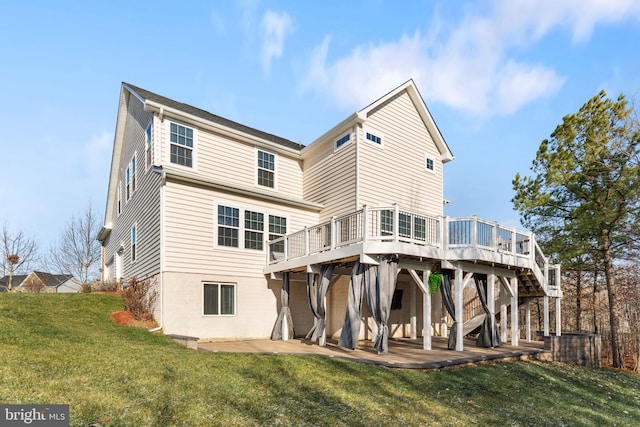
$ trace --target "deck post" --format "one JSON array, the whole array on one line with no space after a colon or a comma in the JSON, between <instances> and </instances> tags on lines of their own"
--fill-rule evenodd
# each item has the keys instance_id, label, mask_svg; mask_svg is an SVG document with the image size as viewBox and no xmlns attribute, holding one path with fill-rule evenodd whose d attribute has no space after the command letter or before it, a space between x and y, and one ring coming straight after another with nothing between
<instances>
[{"instance_id":1,"label":"deck post","mask_svg":"<svg viewBox=\"0 0 640 427\"><path fill-rule=\"evenodd\" d=\"M304 229L305 243L305 255L308 256L309 256L310 252L310 234L309 229L306 225Z\"/></svg>"},{"instance_id":2,"label":"deck post","mask_svg":"<svg viewBox=\"0 0 640 427\"><path fill-rule=\"evenodd\" d=\"M519 319L518 296L518 281L517 277L512 277L511 280L512 293L511 300L511 342L513 346L519 346Z\"/></svg>"},{"instance_id":3,"label":"deck post","mask_svg":"<svg viewBox=\"0 0 640 427\"><path fill-rule=\"evenodd\" d=\"M525 334L525 338L527 342L531 342L531 309L530 298L526 298L525 309L525 324L526 322L525 329L526 327Z\"/></svg>"},{"instance_id":4,"label":"deck post","mask_svg":"<svg viewBox=\"0 0 640 427\"><path fill-rule=\"evenodd\" d=\"M543 297L544 307L544 315L543 313L544 319L544 336L548 336L550 335L549 330L549 299L548 295Z\"/></svg>"},{"instance_id":5,"label":"deck post","mask_svg":"<svg viewBox=\"0 0 640 427\"><path fill-rule=\"evenodd\" d=\"M431 325L432 323L432 314L431 309L432 305L431 296L429 289L428 283L431 272L430 270L424 270L423 273L423 284L427 292L423 292L423 350L432 350L432 339L431 341L432 333Z\"/></svg>"},{"instance_id":6,"label":"deck post","mask_svg":"<svg viewBox=\"0 0 640 427\"><path fill-rule=\"evenodd\" d=\"M445 253L448 248L448 219L447 215L442 217L441 230L441 239L440 246L443 250Z\"/></svg>"},{"instance_id":7,"label":"deck post","mask_svg":"<svg viewBox=\"0 0 640 427\"><path fill-rule=\"evenodd\" d=\"M556 336L561 336L561 326L562 328L561 321L561 298L555 298L556 308Z\"/></svg>"},{"instance_id":8,"label":"deck post","mask_svg":"<svg viewBox=\"0 0 640 427\"><path fill-rule=\"evenodd\" d=\"M399 239L399 205L396 203L393 204L394 210L393 216L394 214L393 221L393 241L398 243Z\"/></svg>"},{"instance_id":9,"label":"deck post","mask_svg":"<svg viewBox=\"0 0 640 427\"><path fill-rule=\"evenodd\" d=\"M457 329L456 344L455 351L464 351L464 346L463 341L464 337L463 332L464 328L463 327L463 288L464 284L463 271L460 263L458 263L455 273L455 320L457 324Z\"/></svg>"},{"instance_id":10,"label":"deck post","mask_svg":"<svg viewBox=\"0 0 640 427\"><path fill-rule=\"evenodd\" d=\"M416 314L417 310L416 305L416 284L410 287L410 301L411 299L410 308L410 339L413 340L417 339L417 325Z\"/></svg>"},{"instance_id":11,"label":"deck post","mask_svg":"<svg viewBox=\"0 0 640 427\"><path fill-rule=\"evenodd\" d=\"M496 277L494 269L492 268L490 273L487 277L487 306L489 310L489 316L491 316L491 322L495 327L495 282Z\"/></svg>"},{"instance_id":12,"label":"deck post","mask_svg":"<svg viewBox=\"0 0 640 427\"><path fill-rule=\"evenodd\" d=\"M362 208L363 222L362 232L363 232L362 240L363 242L367 242L368 238L368 218L369 212L368 207L365 203Z\"/></svg>"},{"instance_id":13,"label":"deck post","mask_svg":"<svg viewBox=\"0 0 640 427\"><path fill-rule=\"evenodd\" d=\"M331 221L331 238L330 247L332 250L336 248L336 240L337 236L336 223L336 216L332 216Z\"/></svg>"},{"instance_id":14,"label":"deck post","mask_svg":"<svg viewBox=\"0 0 640 427\"><path fill-rule=\"evenodd\" d=\"M477 221L478 219L476 214L472 215L471 236L471 247L475 249L477 246Z\"/></svg>"},{"instance_id":15,"label":"deck post","mask_svg":"<svg viewBox=\"0 0 640 427\"><path fill-rule=\"evenodd\" d=\"M507 303L509 300L509 293L506 289L503 282L500 297L500 326L501 342L507 342L508 319L507 310Z\"/></svg>"}]
</instances>

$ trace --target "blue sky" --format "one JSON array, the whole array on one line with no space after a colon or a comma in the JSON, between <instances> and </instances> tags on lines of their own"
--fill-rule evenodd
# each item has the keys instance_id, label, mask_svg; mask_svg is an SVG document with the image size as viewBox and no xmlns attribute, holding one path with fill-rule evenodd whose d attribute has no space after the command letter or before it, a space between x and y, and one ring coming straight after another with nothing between
<instances>
[{"instance_id":1,"label":"blue sky","mask_svg":"<svg viewBox=\"0 0 640 427\"><path fill-rule=\"evenodd\" d=\"M621 93L636 97L640 92L640 0L390 1L184 1L46 1L0 2L0 190L0 223L15 231L21 230L38 240L43 253L57 237L72 215L81 213L91 202L101 216L104 211L120 84L124 81L239 122L305 144L408 79L413 78L456 159L445 166L445 197L451 201L444 212L453 217L474 215L508 225L519 226L518 214L512 210L512 180L517 172L527 173L539 145L563 119L603 88L613 97Z\"/></svg>"}]
</instances>

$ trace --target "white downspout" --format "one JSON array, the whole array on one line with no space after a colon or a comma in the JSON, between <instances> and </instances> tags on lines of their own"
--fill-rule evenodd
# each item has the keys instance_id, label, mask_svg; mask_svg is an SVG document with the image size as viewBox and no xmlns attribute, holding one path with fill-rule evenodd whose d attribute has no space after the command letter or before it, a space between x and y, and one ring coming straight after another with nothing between
<instances>
[{"instance_id":1,"label":"white downspout","mask_svg":"<svg viewBox=\"0 0 640 427\"><path fill-rule=\"evenodd\" d=\"M154 332L162 330L164 326L164 297L163 280L165 268L165 191L166 187L165 174L161 168L158 168L153 171L160 173L162 177L162 180L160 190L160 262L159 285L160 313L159 326L155 328L150 329L149 332Z\"/></svg>"}]
</instances>

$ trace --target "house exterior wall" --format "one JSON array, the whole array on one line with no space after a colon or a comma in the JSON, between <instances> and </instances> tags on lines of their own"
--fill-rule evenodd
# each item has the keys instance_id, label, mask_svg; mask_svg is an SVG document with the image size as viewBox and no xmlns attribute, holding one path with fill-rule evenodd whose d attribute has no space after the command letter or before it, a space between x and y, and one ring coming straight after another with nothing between
<instances>
[{"instance_id":1,"label":"house exterior wall","mask_svg":"<svg viewBox=\"0 0 640 427\"><path fill-rule=\"evenodd\" d=\"M200 178L250 188L257 188L270 192L295 198L302 199L302 183L303 179L302 162L296 156L277 146L272 146L241 138L236 138L222 133L213 126L207 127L188 121L184 118L167 116L155 128L160 136L158 142L161 154L160 164L196 173ZM172 164L170 154L170 129L171 123L181 124L194 130L193 168ZM258 149L275 155L275 189L257 185L257 153Z\"/></svg>"},{"instance_id":2,"label":"house exterior wall","mask_svg":"<svg viewBox=\"0 0 640 427\"><path fill-rule=\"evenodd\" d=\"M78 293L82 291L82 285L74 280L75 279L71 279L58 286L55 292L58 293Z\"/></svg>"},{"instance_id":3,"label":"house exterior wall","mask_svg":"<svg viewBox=\"0 0 640 427\"><path fill-rule=\"evenodd\" d=\"M305 156L304 167L304 196L306 200L323 204L324 208L320 217L321 222L328 220L333 216L343 214L358 209L356 201L357 197L357 181L355 127L331 136L322 141L317 141L318 146ZM339 148L335 148L335 141L348 133L351 140Z\"/></svg>"},{"instance_id":4,"label":"house exterior wall","mask_svg":"<svg viewBox=\"0 0 640 427\"><path fill-rule=\"evenodd\" d=\"M118 203L113 204L113 227L111 233L103 243L105 250L105 266L108 270L105 275L112 279L118 279L116 269L118 269L121 276L127 278L133 277L144 278L160 272L160 197L161 177L145 164L145 143L146 128L153 122L157 122L152 113L144 111L143 103L134 96L126 96L124 100L126 107L122 149L117 172L121 197L121 210L118 214ZM136 159L136 187L127 201L126 190L126 172L135 153ZM131 242L131 235L134 224L136 228L136 259L132 263ZM154 133L153 143L156 148L157 142ZM116 267L119 260L120 266Z\"/></svg>"},{"instance_id":5,"label":"house exterior wall","mask_svg":"<svg viewBox=\"0 0 640 427\"><path fill-rule=\"evenodd\" d=\"M318 222L318 214L283 205L276 201L271 202L258 199L253 200L243 196L210 189L200 186L188 185L168 180L165 189L165 271L186 273L195 272L210 274L241 276L264 279L263 268L266 262L266 241L262 250L225 247L218 244L218 205L240 209L240 228L239 239L243 239L244 211L258 212L264 214L265 223L264 240L268 240L268 216L273 215L287 218L287 232L295 231Z\"/></svg>"},{"instance_id":6,"label":"house exterior wall","mask_svg":"<svg viewBox=\"0 0 640 427\"><path fill-rule=\"evenodd\" d=\"M443 164L438 150L408 94L405 90L371 112L359 132L359 195L360 203L372 206L387 206L394 202L404 208L439 216L443 215ZM366 137L367 131L382 138L382 145L371 142ZM429 172L425 166L427 156L433 160L434 170Z\"/></svg>"},{"instance_id":7,"label":"house exterior wall","mask_svg":"<svg viewBox=\"0 0 640 427\"><path fill-rule=\"evenodd\" d=\"M211 338L269 338L278 314L276 301L280 292L280 281L268 281L263 277L251 277L213 273L192 273L164 272L162 280L164 303L163 325L164 333L198 337L204 340ZM204 283L215 283L234 284L236 291L236 315L223 316L203 315Z\"/></svg>"}]
</instances>

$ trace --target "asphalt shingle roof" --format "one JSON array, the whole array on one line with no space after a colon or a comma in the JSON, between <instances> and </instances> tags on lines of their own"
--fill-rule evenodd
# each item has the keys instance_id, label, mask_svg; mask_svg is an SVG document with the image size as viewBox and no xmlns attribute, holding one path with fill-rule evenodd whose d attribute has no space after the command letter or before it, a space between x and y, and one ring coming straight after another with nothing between
<instances>
[{"instance_id":1,"label":"asphalt shingle roof","mask_svg":"<svg viewBox=\"0 0 640 427\"><path fill-rule=\"evenodd\" d=\"M138 87L128 83L122 83L136 93L141 97L178 110L183 112L232 129L296 150L301 150L305 146L284 138L249 127L184 103L179 102Z\"/></svg>"}]
</instances>

